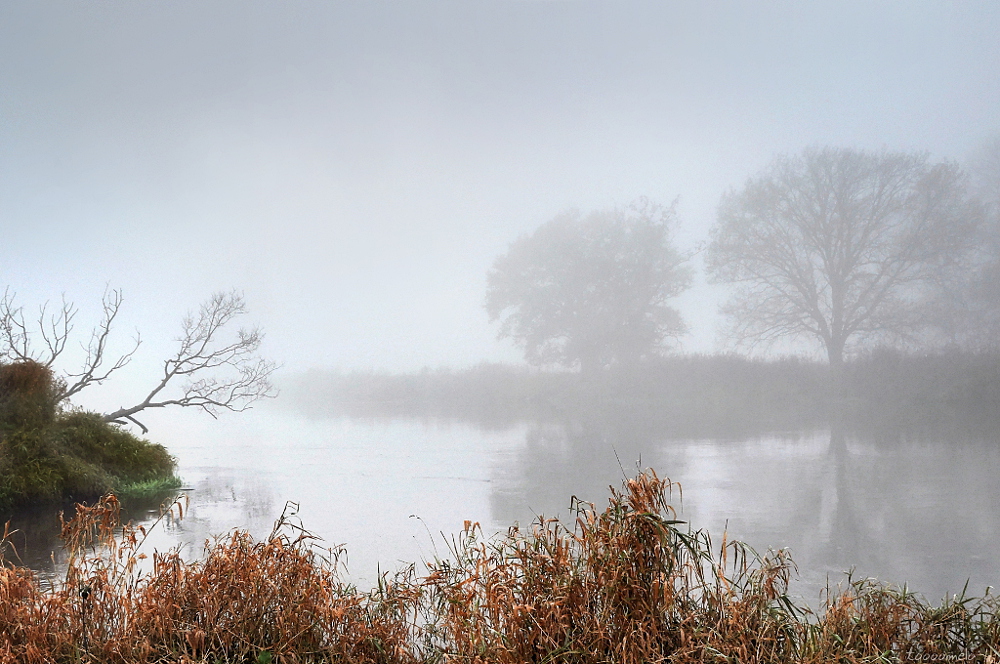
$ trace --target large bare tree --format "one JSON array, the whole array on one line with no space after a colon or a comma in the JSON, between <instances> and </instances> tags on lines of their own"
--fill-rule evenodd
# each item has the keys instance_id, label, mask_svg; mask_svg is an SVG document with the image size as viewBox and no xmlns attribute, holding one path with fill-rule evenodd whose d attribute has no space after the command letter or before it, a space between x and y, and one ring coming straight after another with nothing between
<instances>
[{"instance_id":1,"label":"large bare tree","mask_svg":"<svg viewBox=\"0 0 1000 664\"><path fill-rule=\"evenodd\" d=\"M260 399L276 395L271 379L277 364L258 355L263 336L259 328L239 328L229 335L234 320L246 314L245 300L239 292L231 291L216 293L183 320L176 352L163 362L162 373L148 393L134 404L104 415L104 420L121 424L130 422L149 432L135 416L146 409L174 406L199 408L215 417L221 411L243 411ZM52 369L63 355L72 336L77 308L64 300L59 308L50 312L48 305L42 306L37 316L29 320L20 306L16 306L14 296L8 289L0 301L0 360L11 362L33 361ZM108 343L123 301L121 290L108 290L102 299L103 315L83 346L84 356L80 369L60 375L54 396L58 404L69 399L88 387L102 383L129 363L141 343L137 333L130 350L120 355L108 357Z\"/></svg>"},{"instance_id":2,"label":"large bare tree","mask_svg":"<svg viewBox=\"0 0 1000 664\"><path fill-rule=\"evenodd\" d=\"M735 293L724 309L736 340L751 346L787 337L809 338L822 344L833 367L841 366L848 343L874 338L910 338L929 322L923 305L930 287L958 271L975 241L983 210L967 196L962 173L953 163L931 163L927 155L825 148L809 149L796 156L778 158L761 174L748 180L742 190L724 194L705 260L712 279L735 285Z\"/></svg>"},{"instance_id":3,"label":"large bare tree","mask_svg":"<svg viewBox=\"0 0 1000 664\"><path fill-rule=\"evenodd\" d=\"M949 331L957 344L971 349L995 351L1000 348L1000 136L980 147L969 165L973 191L985 206L986 222L983 226L974 259L963 280L949 289L942 289L941 308L955 317L944 319L954 324Z\"/></svg>"}]
</instances>

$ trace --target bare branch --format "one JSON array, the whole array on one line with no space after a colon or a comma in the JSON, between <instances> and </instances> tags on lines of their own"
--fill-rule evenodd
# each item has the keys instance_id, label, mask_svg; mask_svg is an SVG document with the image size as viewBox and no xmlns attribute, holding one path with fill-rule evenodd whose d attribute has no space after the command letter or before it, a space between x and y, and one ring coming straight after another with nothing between
<instances>
[{"instance_id":1,"label":"bare branch","mask_svg":"<svg viewBox=\"0 0 1000 664\"><path fill-rule=\"evenodd\" d=\"M35 324L36 330L32 330L25 320L23 308L15 305L15 295L8 289L0 302L0 358L12 362L33 361L51 369L63 354L72 335L77 309L63 297L59 308L50 315L48 303L41 305ZM123 300L120 290L106 290L102 298L103 318L92 331L88 345L84 346L85 358L78 373L66 373L54 395L57 403L72 397L90 385L103 383L112 373L127 365L139 344L138 336L132 350L117 358L111 366L101 371L106 359L108 341ZM37 351L32 342L33 335L40 336L42 349Z\"/></svg>"},{"instance_id":2,"label":"bare branch","mask_svg":"<svg viewBox=\"0 0 1000 664\"><path fill-rule=\"evenodd\" d=\"M64 294L60 310L46 319L48 303L43 304L40 309L39 316L37 320L40 334L48 352L40 358L34 358L48 368L52 366L65 349L67 343L73 328L72 322L77 312L74 306L66 301Z\"/></svg>"},{"instance_id":3,"label":"bare branch","mask_svg":"<svg viewBox=\"0 0 1000 664\"><path fill-rule=\"evenodd\" d=\"M33 359L30 353L30 340L22 309L14 304L15 294L7 288L0 303L0 352L0 356L9 361L25 361Z\"/></svg>"},{"instance_id":4,"label":"bare branch","mask_svg":"<svg viewBox=\"0 0 1000 664\"><path fill-rule=\"evenodd\" d=\"M147 434L149 430L146 426L135 418L131 416L125 415L122 419L129 421L127 422L120 419L106 420L112 423L121 425L125 425L129 422L133 423L138 426L141 430L143 434Z\"/></svg>"},{"instance_id":5,"label":"bare branch","mask_svg":"<svg viewBox=\"0 0 1000 664\"><path fill-rule=\"evenodd\" d=\"M50 369L64 350L73 329L73 320L76 314L76 308L63 297L61 306L57 313L48 316L48 303L41 306L35 322L46 350L37 352L32 347L32 331L26 321L22 307L15 305L15 294L7 288L0 303L0 357L13 362L33 361Z\"/></svg>"},{"instance_id":6,"label":"bare branch","mask_svg":"<svg viewBox=\"0 0 1000 664\"><path fill-rule=\"evenodd\" d=\"M233 292L217 293L201 306L197 314L187 316L183 321L176 354L163 362L163 375L144 400L130 407L125 407L104 416L105 421L113 422L125 419L135 422L133 415L147 409L174 406L199 408L215 418L222 411L240 412L249 408L257 400L277 396L270 378L278 365L261 357L257 354L264 335L259 329L239 329L234 340L223 344L219 337L233 320L247 313L241 293ZM179 378L186 380L178 396L168 398L160 395Z\"/></svg>"},{"instance_id":7,"label":"bare branch","mask_svg":"<svg viewBox=\"0 0 1000 664\"><path fill-rule=\"evenodd\" d=\"M133 423L147 433L149 429L133 416L146 409L173 406L200 408L214 417L223 411L244 411L259 399L274 397L276 393L270 379L277 365L258 356L264 334L257 328L237 330L232 338L224 341L223 337L233 320L247 313L242 295L235 292L215 294L194 314L184 319L176 353L163 363L163 373L159 381L141 402L103 416L106 421L121 424ZM42 306L33 325L27 324L22 306L16 305L14 293L7 289L0 300L0 362L34 361L50 369L64 353L73 331L77 309L63 298L60 307L51 312L48 303ZM109 355L109 342L123 302L121 290L107 289L102 298L102 315L86 344L80 344L85 357L78 371L64 374L58 381L54 396L56 403L63 402L91 386L101 384L129 363L142 342L137 332L131 349L119 356ZM174 396L163 396L176 383L180 383Z\"/></svg>"},{"instance_id":8,"label":"bare branch","mask_svg":"<svg viewBox=\"0 0 1000 664\"><path fill-rule=\"evenodd\" d=\"M102 384L115 372L127 365L140 345L141 340L137 331L132 349L126 353L118 357L112 365L101 372L105 360L108 340L115 320L120 310L123 300L121 290L106 290L102 298L103 315L101 320L91 332L91 336L87 345L83 347L86 353L83 365L78 373L68 373L67 377L76 380L66 385L59 395L60 400L68 399L92 384Z\"/></svg>"}]
</instances>

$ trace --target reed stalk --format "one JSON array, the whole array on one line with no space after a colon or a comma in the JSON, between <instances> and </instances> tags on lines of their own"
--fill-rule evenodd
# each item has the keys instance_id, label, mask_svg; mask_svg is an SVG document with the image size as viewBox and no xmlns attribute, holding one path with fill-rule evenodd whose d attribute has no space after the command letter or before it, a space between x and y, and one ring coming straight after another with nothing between
<instances>
[{"instance_id":1,"label":"reed stalk","mask_svg":"<svg viewBox=\"0 0 1000 664\"><path fill-rule=\"evenodd\" d=\"M361 591L343 578L342 550L327 550L287 512L261 542L238 530L209 544L202 560L186 561L175 551L146 553L144 544L149 528L121 523L120 502L110 494L91 507L82 506L62 528L69 564L62 582L48 585L26 569L10 565L0 567L0 661L33 664L94 662L130 664L251 662L261 664L326 662L396 664L466 662L470 664L704 662L776 663L965 661L1000 662L1000 621L996 596L970 597L964 591L935 607L911 592L871 580L847 577L840 586L828 588L820 611L796 604L787 592L797 572L786 550L758 554L744 544L724 537L717 546L708 533L679 521L670 501L678 486L648 471L626 481L603 508L574 499L568 522L540 518L525 530L513 525L505 534L487 538L478 524L470 523L451 540L448 555L425 563L426 572L418 575L416 564L383 576L371 591ZM161 519L182 518L184 505L178 501Z\"/></svg>"}]
</instances>

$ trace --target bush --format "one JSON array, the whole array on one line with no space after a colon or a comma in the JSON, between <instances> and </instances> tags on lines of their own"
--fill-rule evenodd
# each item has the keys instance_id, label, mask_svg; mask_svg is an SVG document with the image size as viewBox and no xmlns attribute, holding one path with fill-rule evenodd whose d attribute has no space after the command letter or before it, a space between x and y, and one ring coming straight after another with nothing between
<instances>
[{"instance_id":1,"label":"bush","mask_svg":"<svg viewBox=\"0 0 1000 664\"><path fill-rule=\"evenodd\" d=\"M138 438L120 427L104 422L99 415L83 412L73 412L61 418L54 428L53 433L59 447L76 457L88 459L90 463L99 467L113 477L133 482L152 480L171 473L175 463L163 446Z\"/></svg>"},{"instance_id":2,"label":"bush","mask_svg":"<svg viewBox=\"0 0 1000 664\"><path fill-rule=\"evenodd\" d=\"M76 411L64 412L59 409L56 397L58 386L49 369L35 362L20 362L0 366L0 509L28 502L79 500L98 497L110 491L117 491L142 484L177 485L173 475L174 461L163 447L138 438L117 426L104 422L100 415Z\"/></svg>"},{"instance_id":3,"label":"bush","mask_svg":"<svg viewBox=\"0 0 1000 664\"><path fill-rule=\"evenodd\" d=\"M51 371L43 365L30 361L23 361L4 365L0 363L0 427L8 426L19 427L41 427L51 424L55 419L57 407L57 385Z\"/></svg>"}]
</instances>

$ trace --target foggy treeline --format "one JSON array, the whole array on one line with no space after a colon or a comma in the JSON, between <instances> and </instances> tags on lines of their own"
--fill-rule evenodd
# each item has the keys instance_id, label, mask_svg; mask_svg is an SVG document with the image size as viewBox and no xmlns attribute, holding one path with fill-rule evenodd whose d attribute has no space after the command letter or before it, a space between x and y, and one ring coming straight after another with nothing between
<instances>
[{"instance_id":1,"label":"foggy treeline","mask_svg":"<svg viewBox=\"0 0 1000 664\"><path fill-rule=\"evenodd\" d=\"M708 246L684 253L672 239L680 221L674 209L645 199L611 209L564 213L514 241L488 272L485 308L501 339L508 339L523 350L526 366L484 364L462 371L443 370L406 374L314 371L297 379L290 390L298 404L314 415L463 417L499 427L522 419L560 418L582 411L624 409L680 433L802 427L846 415L854 422L978 422L995 417L1000 369L1000 140L984 146L964 171L956 162L933 162L927 154L809 148L797 155L777 157L767 168L723 196ZM697 259L703 255L708 279L730 287L730 299L722 306L727 344L719 355L682 355L674 349L688 329L673 299L690 287Z\"/></svg>"},{"instance_id":2,"label":"foggy treeline","mask_svg":"<svg viewBox=\"0 0 1000 664\"><path fill-rule=\"evenodd\" d=\"M848 430L872 432L883 429L906 430L911 435L941 433L977 436L994 428L1000 416L1000 354L951 351L928 353L908 353L887 348L854 357L845 367L843 395L836 395L830 379L830 367L826 362L796 358L753 359L737 355L680 355L656 359L637 367L607 370L600 381L585 381L577 371L542 371L515 365L485 364L465 370L437 369L414 373L310 371L287 384L285 394L295 407L311 417L349 416L354 418L415 417L449 418L500 429L525 421L593 421L594 425L626 417L630 431L642 424L671 437L748 435L759 432L825 426L835 417Z\"/></svg>"}]
</instances>

